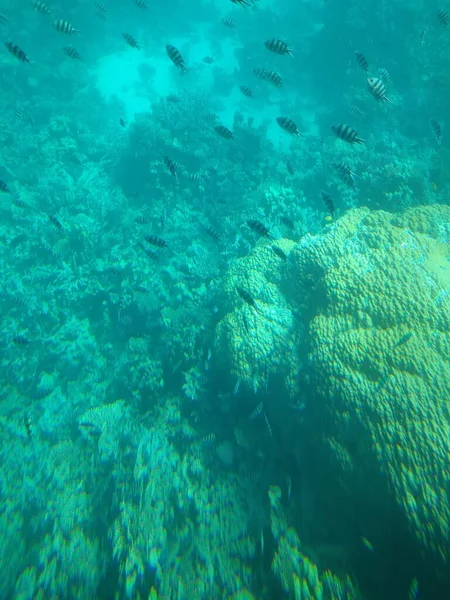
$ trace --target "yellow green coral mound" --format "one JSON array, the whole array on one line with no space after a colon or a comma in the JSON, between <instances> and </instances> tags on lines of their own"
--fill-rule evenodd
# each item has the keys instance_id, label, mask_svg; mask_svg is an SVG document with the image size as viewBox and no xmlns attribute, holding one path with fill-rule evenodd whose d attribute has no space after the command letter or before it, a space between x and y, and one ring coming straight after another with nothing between
<instances>
[{"instance_id":1,"label":"yellow green coral mound","mask_svg":"<svg viewBox=\"0 0 450 600\"><path fill-rule=\"evenodd\" d=\"M295 368L295 333L294 318L288 303L280 289L280 285L287 268L286 264L273 250L271 246L275 245L287 255L295 244L288 240L278 240L273 244L267 241L261 241L247 257L237 260L229 270L222 284L221 297L226 313L218 325L216 333L216 341L219 359L237 380L255 391L267 383L271 376L281 375L289 379L289 375ZM255 302L256 307L250 306L239 294L238 289L245 290Z\"/></svg>"},{"instance_id":2,"label":"yellow green coral mound","mask_svg":"<svg viewBox=\"0 0 450 600\"><path fill-rule=\"evenodd\" d=\"M361 208L349 212L320 236L303 238L291 255L294 263L293 272L301 289L306 290L296 301L309 301L312 318L309 326L310 360L314 370L316 390L322 402L325 445L340 479L356 500L356 490L363 495L373 493L370 484L375 473L389 491L389 495L405 514L410 528L425 551L446 561L450 558L450 370L450 207L437 205L411 209L401 216Z\"/></svg>"}]
</instances>

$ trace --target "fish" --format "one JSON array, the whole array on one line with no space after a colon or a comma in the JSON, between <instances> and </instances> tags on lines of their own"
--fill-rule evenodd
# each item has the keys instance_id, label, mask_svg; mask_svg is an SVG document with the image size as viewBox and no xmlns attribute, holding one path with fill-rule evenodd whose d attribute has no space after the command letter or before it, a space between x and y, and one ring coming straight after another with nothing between
<instances>
[{"instance_id":1,"label":"fish","mask_svg":"<svg viewBox=\"0 0 450 600\"><path fill-rule=\"evenodd\" d=\"M292 164L292 162L290 158L288 156L285 160L286 169L291 176L294 176L295 174L295 170Z\"/></svg>"},{"instance_id":2,"label":"fish","mask_svg":"<svg viewBox=\"0 0 450 600\"><path fill-rule=\"evenodd\" d=\"M250 0L231 0L232 3L237 4L243 7L249 7L253 6L253 2Z\"/></svg>"},{"instance_id":3,"label":"fish","mask_svg":"<svg viewBox=\"0 0 450 600\"><path fill-rule=\"evenodd\" d=\"M259 312L259 309L254 299L253 298L247 291L242 288L238 287L239 288L236 288L239 295L242 299L246 303L250 306L255 309L255 311Z\"/></svg>"},{"instance_id":4,"label":"fish","mask_svg":"<svg viewBox=\"0 0 450 600\"><path fill-rule=\"evenodd\" d=\"M356 174L352 172L351 168L343 162L339 162L334 164L334 166L337 171L339 175L341 180L347 185L354 188L355 182L355 176Z\"/></svg>"},{"instance_id":5,"label":"fish","mask_svg":"<svg viewBox=\"0 0 450 600\"><path fill-rule=\"evenodd\" d=\"M134 219L135 223L140 224L147 224L149 223L149 219L147 217L143 216L139 215L141 216L138 216Z\"/></svg>"},{"instance_id":6,"label":"fish","mask_svg":"<svg viewBox=\"0 0 450 600\"><path fill-rule=\"evenodd\" d=\"M2 180L0 180L0 191L4 193L11 193L9 188L7 184Z\"/></svg>"},{"instance_id":7,"label":"fish","mask_svg":"<svg viewBox=\"0 0 450 600\"><path fill-rule=\"evenodd\" d=\"M143 9L147 9L148 8L148 4L146 0L133 0L134 4L139 8Z\"/></svg>"},{"instance_id":8,"label":"fish","mask_svg":"<svg viewBox=\"0 0 450 600\"><path fill-rule=\"evenodd\" d=\"M354 104L353 103L350 107L350 111L354 114L361 116L367 116L367 113L362 110L358 105Z\"/></svg>"},{"instance_id":9,"label":"fish","mask_svg":"<svg viewBox=\"0 0 450 600\"><path fill-rule=\"evenodd\" d=\"M15 198L12 200L12 204L16 207L26 209L24 208L29 208L29 206L26 202L19 198Z\"/></svg>"},{"instance_id":10,"label":"fish","mask_svg":"<svg viewBox=\"0 0 450 600\"><path fill-rule=\"evenodd\" d=\"M334 215L335 210L334 203L331 197L328 193L323 190L322 189L320 193L322 199L331 215Z\"/></svg>"},{"instance_id":11,"label":"fish","mask_svg":"<svg viewBox=\"0 0 450 600\"><path fill-rule=\"evenodd\" d=\"M391 80L390 75L386 68L379 68L378 71L379 74L381 79L382 79L385 84L391 83Z\"/></svg>"},{"instance_id":12,"label":"fish","mask_svg":"<svg viewBox=\"0 0 450 600\"><path fill-rule=\"evenodd\" d=\"M177 177L177 170L179 166L178 164L167 156L165 156L164 159L164 163L168 170L171 174L172 176Z\"/></svg>"},{"instance_id":13,"label":"fish","mask_svg":"<svg viewBox=\"0 0 450 600\"><path fill-rule=\"evenodd\" d=\"M264 46L270 51L277 54L282 55L286 55L293 56L293 50L289 48L287 44L283 41L278 39L269 39L264 42Z\"/></svg>"},{"instance_id":14,"label":"fish","mask_svg":"<svg viewBox=\"0 0 450 600\"><path fill-rule=\"evenodd\" d=\"M28 124L34 127L34 121L33 119L29 114L19 107L18 107L15 114L16 118L16 122L20 122Z\"/></svg>"},{"instance_id":15,"label":"fish","mask_svg":"<svg viewBox=\"0 0 450 600\"><path fill-rule=\"evenodd\" d=\"M235 140L235 137L232 131L223 125L219 125L215 127L214 128L214 129L218 135L225 139L230 140Z\"/></svg>"},{"instance_id":16,"label":"fish","mask_svg":"<svg viewBox=\"0 0 450 600\"><path fill-rule=\"evenodd\" d=\"M180 100L179 96L177 94L173 93L166 95L166 101L174 103L178 103Z\"/></svg>"},{"instance_id":17,"label":"fish","mask_svg":"<svg viewBox=\"0 0 450 600\"><path fill-rule=\"evenodd\" d=\"M5 46L11 54L21 62L23 63L27 63L31 64L31 62L29 58L23 50L17 45L9 41L5 42Z\"/></svg>"},{"instance_id":18,"label":"fish","mask_svg":"<svg viewBox=\"0 0 450 600\"><path fill-rule=\"evenodd\" d=\"M287 132L298 137L303 137L297 126L294 121L288 118L284 117L277 117L276 120L279 126Z\"/></svg>"},{"instance_id":19,"label":"fish","mask_svg":"<svg viewBox=\"0 0 450 600\"><path fill-rule=\"evenodd\" d=\"M50 8L46 5L40 0L31 0L31 4L36 10L42 14L50 14Z\"/></svg>"},{"instance_id":20,"label":"fish","mask_svg":"<svg viewBox=\"0 0 450 600\"><path fill-rule=\"evenodd\" d=\"M0 14L0 15L0 24L4 25L5 24L10 20L5 16L6 15Z\"/></svg>"},{"instance_id":21,"label":"fish","mask_svg":"<svg viewBox=\"0 0 450 600\"><path fill-rule=\"evenodd\" d=\"M372 77L367 79L368 87L369 91L374 98L378 101L393 103L387 98L385 86L382 80L379 78Z\"/></svg>"},{"instance_id":22,"label":"fish","mask_svg":"<svg viewBox=\"0 0 450 600\"><path fill-rule=\"evenodd\" d=\"M228 17L225 17L221 19L221 23L226 27L233 29L233 28L237 28L237 24L236 23L232 18Z\"/></svg>"},{"instance_id":23,"label":"fish","mask_svg":"<svg viewBox=\"0 0 450 600\"><path fill-rule=\"evenodd\" d=\"M369 65L367 60L364 55L360 52L359 51L355 51L355 55L356 61L358 65L361 69L367 73L369 68Z\"/></svg>"},{"instance_id":24,"label":"fish","mask_svg":"<svg viewBox=\"0 0 450 600\"><path fill-rule=\"evenodd\" d=\"M123 118L121 117L120 116L119 123L122 126L120 127L125 127L125 122Z\"/></svg>"},{"instance_id":25,"label":"fish","mask_svg":"<svg viewBox=\"0 0 450 600\"><path fill-rule=\"evenodd\" d=\"M71 35L74 34L79 33L79 30L75 29L72 25L72 24L65 20L61 19L58 19L52 23L52 26L58 31L62 33Z\"/></svg>"},{"instance_id":26,"label":"fish","mask_svg":"<svg viewBox=\"0 0 450 600\"><path fill-rule=\"evenodd\" d=\"M166 247L168 246L167 242L163 239L157 236L153 235L145 236L145 240L150 244L157 247L161 248Z\"/></svg>"},{"instance_id":27,"label":"fish","mask_svg":"<svg viewBox=\"0 0 450 600\"><path fill-rule=\"evenodd\" d=\"M244 85L240 85L239 88L243 95L247 97L251 97L253 96L253 92L252 91L248 86Z\"/></svg>"},{"instance_id":28,"label":"fish","mask_svg":"<svg viewBox=\"0 0 450 600\"><path fill-rule=\"evenodd\" d=\"M279 247L275 245L272 245L271 248L272 251L282 260L286 262L288 257L283 250Z\"/></svg>"},{"instance_id":29,"label":"fish","mask_svg":"<svg viewBox=\"0 0 450 600\"><path fill-rule=\"evenodd\" d=\"M438 145L440 146L442 142L442 132L440 124L436 119L430 118L429 121L430 127Z\"/></svg>"},{"instance_id":30,"label":"fish","mask_svg":"<svg viewBox=\"0 0 450 600\"><path fill-rule=\"evenodd\" d=\"M424 45L427 29L425 28L423 29L422 29L420 37L420 42L419 42L422 47Z\"/></svg>"},{"instance_id":31,"label":"fish","mask_svg":"<svg viewBox=\"0 0 450 600\"><path fill-rule=\"evenodd\" d=\"M50 222L58 229L62 231L63 227L61 223L56 216L52 215L49 215L48 217Z\"/></svg>"},{"instance_id":32,"label":"fish","mask_svg":"<svg viewBox=\"0 0 450 600\"><path fill-rule=\"evenodd\" d=\"M256 77L262 80L267 81L271 83L276 87L283 87L283 81L281 77L277 72L273 71L268 71L262 68L253 68L253 72Z\"/></svg>"},{"instance_id":33,"label":"fish","mask_svg":"<svg viewBox=\"0 0 450 600\"><path fill-rule=\"evenodd\" d=\"M138 242L138 246L145 252L148 257L154 261L159 261L159 255L154 251L150 249L145 247L141 242Z\"/></svg>"},{"instance_id":34,"label":"fish","mask_svg":"<svg viewBox=\"0 0 450 600\"><path fill-rule=\"evenodd\" d=\"M373 545L366 537L362 536L361 539L362 542L366 549L372 552L374 551L374 547Z\"/></svg>"},{"instance_id":35,"label":"fish","mask_svg":"<svg viewBox=\"0 0 450 600\"><path fill-rule=\"evenodd\" d=\"M140 50L141 48L137 41L131 34L127 33L122 33L123 38L129 46L135 49Z\"/></svg>"},{"instance_id":36,"label":"fish","mask_svg":"<svg viewBox=\"0 0 450 600\"><path fill-rule=\"evenodd\" d=\"M361 144L366 142L366 140L358 136L358 134L354 128L347 124L339 123L341 124L333 125L331 128L335 133L337 137L350 144Z\"/></svg>"},{"instance_id":37,"label":"fish","mask_svg":"<svg viewBox=\"0 0 450 600\"><path fill-rule=\"evenodd\" d=\"M28 415L24 415L23 421L27 436L28 440L32 440L34 432L33 433L34 426L33 428L33 423L31 417Z\"/></svg>"},{"instance_id":38,"label":"fish","mask_svg":"<svg viewBox=\"0 0 450 600\"><path fill-rule=\"evenodd\" d=\"M66 55L75 60L79 60L79 61L83 62L83 60L78 50L71 46L66 46L68 47L63 47L63 51L67 54Z\"/></svg>"},{"instance_id":39,"label":"fish","mask_svg":"<svg viewBox=\"0 0 450 600\"><path fill-rule=\"evenodd\" d=\"M409 587L408 594L408 600L417 600L419 597L419 586L418 581L416 577L414 577Z\"/></svg>"},{"instance_id":40,"label":"fish","mask_svg":"<svg viewBox=\"0 0 450 600\"><path fill-rule=\"evenodd\" d=\"M247 226L261 236L264 236L269 238L270 239L274 239L269 230L264 224L257 220L251 219L250 219L246 221Z\"/></svg>"},{"instance_id":41,"label":"fish","mask_svg":"<svg viewBox=\"0 0 450 600\"><path fill-rule=\"evenodd\" d=\"M394 344L393 349L395 349L403 345L409 341L413 335L412 332L409 332L405 334Z\"/></svg>"},{"instance_id":42,"label":"fish","mask_svg":"<svg viewBox=\"0 0 450 600\"><path fill-rule=\"evenodd\" d=\"M30 343L30 341L26 337L22 335L14 336L12 340L14 344L19 345L29 345Z\"/></svg>"},{"instance_id":43,"label":"fish","mask_svg":"<svg viewBox=\"0 0 450 600\"><path fill-rule=\"evenodd\" d=\"M99 13L103 15L105 15L108 11L108 7L103 3L99 0L95 0L94 3L94 5L98 12Z\"/></svg>"},{"instance_id":44,"label":"fish","mask_svg":"<svg viewBox=\"0 0 450 600\"><path fill-rule=\"evenodd\" d=\"M437 17L438 21L443 27L448 28L450 24L450 19L448 11L447 11L443 9L439 9L437 13Z\"/></svg>"},{"instance_id":45,"label":"fish","mask_svg":"<svg viewBox=\"0 0 450 600\"><path fill-rule=\"evenodd\" d=\"M256 407L250 414L248 417L248 420L253 420L257 418L262 413L263 409L263 402L260 402Z\"/></svg>"},{"instance_id":46,"label":"fish","mask_svg":"<svg viewBox=\"0 0 450 600\"><path fill-rule=\"evenodd\" d=\"M212 239L217 242L221 240L221 237L219 233L211 226L207 226L205 229L206 234Z\"/></svg>"},{"instance_id":47,"label":"fish","mask_svg":"<svg viewBox=\"0 0 450 600\"><path fill-rule=\"evenodd\" d=\"M215 58L210 56L206 56L203 58L203 62L206 64L213 64L215 62Z\"/></svg>"},{"instance_id":48,"label":"fish","mask_svg":"<svg viewBox=\"0 0 450 600\"><path fill-rule=\"evenodd\" d=\"M187 72L188 70L186 66L183 58L181 54L177 48L172 45L166 45L166 52L169 58L178 69L182 72Z\"/></svg>"}]
</instances>

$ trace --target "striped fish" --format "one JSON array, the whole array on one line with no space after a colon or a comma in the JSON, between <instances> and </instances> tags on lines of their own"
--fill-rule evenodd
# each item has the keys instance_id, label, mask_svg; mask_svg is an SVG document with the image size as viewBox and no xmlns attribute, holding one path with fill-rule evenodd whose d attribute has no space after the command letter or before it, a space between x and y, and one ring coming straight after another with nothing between
<instances>
[{"instance_id":1,"label":"striped fish","mask_svg":"<svg viewBox=\"0 0 450 600\"><path fill-rule=\"evenodd\" d=\"M52 26L58 31L62 33L71 35L77 33L79 33L79 30L75 29L68 21L62 19L58 19L52 23Z\"/></svg>"},{"instance_id":2,"label":"striped fish","mask_svg":"<svg viewBox=\"0 0 450 600\"><path fill-rule=\"evenodd\" d=\"M368 87L369 91L374 98L378 101L393 103L387 98L385 86L382 80L379 78L372 77L367 79Z\"/></svg>"},{"instance_id":3,"label":"striped fish","mask_svg":"<svg viewBox=\"0 0 450 600\"><path fill-rule=\"evenodd\" d=\"M27 63L31 64L31 62L29 58L23 50L17 45L11 42L5 42L5 45L9 52L22 63Z\"/></svg>"},{"instance_id":4,"label":"striped fish","mask_svg":"<svg viewBox=\"0 0 450 600\"><path fill-rule=\"evenodd\" d=\"M264 42L264 46L270 51L277 54L282 55L286 55L293 56L293 52L284 41L277 39L270 39Z\"/></svg>"},{"instance_id":5,"label":"striped fish","mask_svg":"<svg viewBox=\"0 0 450 600\"><path fill-rule=\"evenodd\" d=\"M186 66L183 58L181 54L177 48L171 45L166 45L166 52L169 58L178 69L182 72L187 72L188 70Z\"/></svg>"},{"instance_id":6,"label":"striped fish","mask_svg":"<svg viewBox=\"0 0 450 600\"><path fill-rule=\"evenodd\" d=\"M355 144L355 143L359 144L367 142L361 138L360 138L354 128L347 124L340 123L331 127L335 133L337 137L350 144Z\"/></svg>"},{"instance_id":7,"label":"striped fish","mask_svg":"<svg viewBox=\"0 0 450 600\"><path fill-rule=\"evenodd\" d=\"M287 132L298 137L302 137L302 135L294 121L288 118L284 117L278 117L276 120L279 126Z\"/></svg>"},{"instance_id":8,"label":"striped fish","mask_svg":"<svg viewBox=\"0 0 450 600\"><path fill-rule=\"evenodd\" d=\"M358 65L363 71L368 72L368 66L369 68L368 62L364 55L361 52L355 51L355 55L356 61Z\"/></svg>"}]
</instances>

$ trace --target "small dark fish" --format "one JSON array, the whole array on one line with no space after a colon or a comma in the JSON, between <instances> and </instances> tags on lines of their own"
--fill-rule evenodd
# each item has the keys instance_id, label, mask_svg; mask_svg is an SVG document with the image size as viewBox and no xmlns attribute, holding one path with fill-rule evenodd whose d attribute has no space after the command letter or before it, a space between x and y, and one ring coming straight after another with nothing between
<instances>
[{"instance_id":1,"label":"small dark fish","mask_svg":"<svg viewBox=\"0 0 450 600\"><path fill-rule=\"evenodd\" d=\"M23 50L17 45L11 42L5 42L5 45L9 52L22 63L27 63L31 64L31 62L29 58Z\"/></svg>"},{"instance_id":2,"label":"small dark fish","mask_svg":"<svg viewBox=\"0 0 450 600\"><path fill-rule=\"evenodd\" d=\"M384 83L387 84L391 83L391 80L390 75L386 68L379 68L378 71L379 74Z\"/></svg>"},{"instance_id":3,"label":"small dark fish","mask_svg":"<svg viewBox=\"0 0 450 600\"><path fill-rule=\"evenodd\" d=\"M179 167L178 163L177 163L168 157L166 155L164 158L164 163L168 170L171 174L172 176L177 177L177 168Z\"/></svg>"},{"instance_id":4,"label":"small dark fish","mask_svg":"<svg viewBox=\"0 0 450 600\"><path fill-rule=\"evenodd\" d=\"M62 224L61 223L57 218L57 217L53 215L49 215L48 217L50 221L57 229L62 230L63 228Z\"/></svg>"},{"instance_id":5,"label":"small dark fish","mask_svg":"<svg viewBox=\"0 0 450 600\"><path fill-rule=\"evenodd\" d=\"M253 96L253 92L252 91L248 86L244 85L240 85L239 88L243 95L247 97L251 97Z\"/></svg>"},{"instance_id":6,"label":"small dark fish","mask_svg":"<svg viewBox=\"0 0 450 600\"><path fill-rule=\"evenodd\" d=\"M145 247L141 242L138 242L138 246L144 251L149 258L156 262L157 261L159 261L159 255L154 251L150 249Z\"/></svg>"},{"instance_id":7,"label":"small dark fish","mask_svg":"<svg viewBox=\"0 0 450 600\"><path fill-rule=\"evenodd\" d=\"M166 101L174 103L178 103L180 100L179 96L176 94L173 93L168 95L165 97Z\"/></svg>"},{"instance_id":8,"label":"small dark fish","mask_svg":"<svg viewBox=\"0 0 450 600\"><path fill-rule=\"evenodd\" d=\"M139 216L134 219L134 221L138 224L147 224L149 223L149 219L143 216Z\"/></svg>"},{"instance_id":9,"label":"small dark fish","mask_svg":"<svg viewBox=\"0 0 450 600\"><path fill-rule=\"evenodd\" d=\"M288 156L285 160L286 169L291 176L294 176L295 174L295 170L292 164L292 162L290 158Z\"/></svg>"},{"instance_id":10,"label":"small dark fish","mask_svg":"<svg viewBox=\"0 0 450 600\"><path fill-rule=\"evenodd\" d=\"M157 247L161 248L166 247L168 246L167 242L163 239L159 237L153 235L145 236L145 240L150 244Z\"/></svg>"},{"instance_id":11,"label":"small dark fish","mask_svg":"<svg viewBox=\"0 0 450 600\"><path fill-rule=\"evenodd\" d=\"M30 125L33 127L34 125L34 121L31 116L22 109L17 107L16 112L16 122L22 122Z\"/></svg>"},{"instance_id":12,"label":"small dark fish","mask_svg":"<svg viewBox=\"0 0 450 600\"><path fill-rule=\"evenodd\" d=\"M232 19L228 17L224 17L226 18L222 18L221 23L226 27L233 29L233 28L237 28L237 26L236 22Z\"/></svg>"},{"instance_id":13,"label":"small dark fish","mask_svg":"<svg viewBox=\"0 0 450 600\"><path fill-rule=\"evenodd\" d=\"M239 287L237 288L236 288L239 295L248 305L252 307L257 311L259 312L259 310L256 304L256 303L250 294L245 290Z\"/></svg>"},{"instance_id":14,"label":"small dark fish","mask_svg":"<svg viewBox=\"0 0 450 600\"><path fill-rule=\"evenodd\" d=\"M203 58L203 62L206 64L211 64L215 63L215 58L214 58L210 56L206 56Z\"/></svg>"},{"instance_id":15,"label":"small dark fish","mask_svg":"<svg viewBox=\"0 0 450 600\"><path fill-rule=\"evenodd\" d=\"M250 229L251 229L257 233L261 236L264 236L269 238L270 239L274 239L269 230L264 224L257 220L251 219L246 221L246 223Z\"/></svg>"},{"instance_id":16,"label":"small dark fish","mask_svg":"<svg viewBox=\"0 0 450 600\"><path fill-rule=\"evenodd\" d=\"M12 340L14 344L19 345L29 345L30 343L30 341L25 337L21 335L17 335L19 336L15 336Z\"/></svg>"},{"instance_id":17,"label":"small dark fish","mask_svg":"<svg viewBox=\"0 0 450 600\"><path fill-rule=\"evenodd\" d=\"M350 111L354 114L356 115L363 116L363 117L367 115L358 105L354 104L353 103L350 107Z\"/></svg>"},{"instance_id":18,"label":"small dark fish","mask_svg":"<svg viewBox=\"0 0 450 600\"><path fill-rule=\"evenodd\" d=\"M169 58L178 69L182 72L187 72L188 70L186 66L183 58L181 54L177 48L171 45L166 45L166 52Z\"/></svg>"},{"instance_id":19,"label":"small dark fish","mask_svg":"<svg viewBox=\"0 0 450 600\"><path fill-rule=\"evenodd\" d=\"M248 417L249 420L253 420L260 416L263 410L263 402L260 402L256 407L251 413Z\"/></svg>"},{"instance_id":20,"label":"small dark fish","mask_svg":"<svg viewBox=\"0 0 450 600\"><path fill-rule=\"evenodd\" d=\"M274 253L281 259L284 261L287 261L287 257L288 258L284 251L279 247L275 245L271 245L271 248Z\"/></svg>"},{"instance_id":21,"label":"small dark fish","mask_svg":"<svg viewBox=\"0 0 450 600\"><path fill-rule=\"evenodd\" d=\"M79 33L79 30L75 29L69 22L62 19L58 19L52 23L52 25L56 30L65 34L69 34L70 35L77 33Z\"/></svg>"},{"instance_id":22,"label":"small dark fish","mask_svg":"<svg viewBox=\"0 0 450 600\"><path fill-rule=\"evenodd\" d=\"M354 187L355 183L355 173L353 173L350 167L343 162L339 162L334 164L335 167L342 181L350 187Z\"/></svg>"},{"instance_id":23,"label":"small dark fish","mask_svg":"<svg viewBox=\"0 0 450 600\"><path fill-rule=\"evenodd\" d=\"M218 117L215 113L207 113L204 117L207 122L213 122L217 121Z\"/></svg>"},{"instance_id":24,"label":"small dark fish","mask_svg":"<svg viewBox=\"0 0 450 600\"><path fill-rule=\"evenodd\" d=\"M205 231L210 238L217 242L221 240L221 236L220 235L213 227L209 226L208 225L205 229Z\"/></svg>"},{"instance_id":25,"label":"small dark fish","mask_svg":"<svg viewBox=\"0 0 450 600\"><path fill-rule=\"evenodd\" d=\"M283 83L282 79L280 75L274 71L268 71L262 68L256 68L252 70L256 77L262 80L267 81L271 83L276 87L283 87Z\"/></svg>"},{"instance_id":26,"label":"small dark fish","mask_svg":"<svg viewBox=\"0 0 450 600\"><path fill-rule=\"evenodd\" d=\"M125 122L123 118L121 117L119 120L119 124L123 127L125 127Z\"/></svg>"},{"instance_id":27,"label":"small dark fish","mask_svg":"<svg viewBox=\"0 0 450 600\"><path fill-rule=\"evenodd\" d=\"M281 216L280 219L280 223L281 223L288 228L292 230L296 229L295 228L295 225L293 221L287 217L285 216Z\"/></svg>"},{"instance_id":28,"label":"small dark fish","mask_svg":"<svg viewBox=\"0 0 450 600\"><path fill-rule=\"evenodd\" d=\"M372 77L367 80L368 86L369 91L374 98L378 101L386 102L391 103L391 101L387 98L385 86L383 82L380 78L376 78Z\"/></svg>"},{"instance_id":29,"label":"small dark fish","mask_svg":"<svg viewBox=\"0 0 450 600\"><path fill-rule=\"evenodd\" d=\"M250 0L231 0L232 3L240 5L242 7L251 7L253 6L253 2Z\"/></svg>"},{"instance_id":30,"label":"small dark fish","mask_svg":"<svg viewBox=\"0 0 450 600\"><path fill-rule=\"evenodd\" d=\"M369 68L368 62L364 55L356 50L355 55L356 61L358 65L363 71L368 72L368 66Z\"/></svg>"},{"instance_id":31,"label":"small dark fish","mask_svg":"<svg viewBox=\"0 0 450 600\"><path fill-rule=\"evenodd\" d=\"M7 184L2 180L0 180L0 191L6 193L11 193L9 188Z\"/></svg>"},{"instance_id":32,"label":"small dark fish","mask_svg":"<svg viewBox=\"0 0 450 600\"><path fill-rule=\"evenodd\" d=\"M225 139L230 140L235 140L235 138L233 132L229 129L223 125L219 125L215 127L214 128L214 129L218 135Z\"/></svg>"},{"instance_id":33,"label":"small dark fish","mask_svg":"<svg viewBox=\"0 0 450 600\"><path fill-rule=\"evenodd\" d=\"M450 19L448 11L444 10L445 9L440 9L437 14L437 18L439 22L443 27L448 28L450 24Z\"/></svg>"},{"instance_id":34,"label":"small dark fish","mask_svg":"<svg viewBox=\"0 0 450 600\"><path fill-rule=\"evenodd\" d=\"M298 137L303 137L294 121L288 118L284 117L277 117L276 120L279 126L287 132L292 135L294 135Z\"/></svg>"},{"instance_id":35,"label":"small dark fish","mask_svg":"<svg viewBox=\"0 0 450 600\"><path fill-rule=\"evenodd\" d=\"M95 0L94 5L98 12L99 13L105 15L108 11L108 7L103 3L99 0Z\"/></svg>"},{"instance_id":36,"label":"small dark fish","mask_svg":"<svg viewBox=\"0 0 450 600\"><path fill-rule=\"evenodd\" d=\"M264 42L265 47L270 51L277 54L282 55L286 55L293 56L293 52L284 41L277 39L271 39Z\"/></svg>"},{"instance_id":37,"label":"small dark fish","mask_svg":"<svg viewBox=\"0 0 450 600\"><path fill-rule=\"evenodd\" d=\"M395 349L403 345L408 342L411 338L413 334L410 332L409 332L405 334L394 344L393 349Z\"/></svg>"},{"instance_id":38,"label":"small dark fish","mask_svg":"<svg viewBox=\"0 0 450 600\"><path fill-rule=\"evenodd\" d=\"M334 216L335 209L333 201L330 195L326 192L322 190L321 193L321 197L331 215Z\"/></svg>"},{"instance_id":39,"label":"small dark fish","mask_svg":"<svg viewBox=\"0 0 450 600\"><path fill-rule=\"evenodd\" d=\"M31 0L31 3L33 7L34 8L39 12L43 14L50 14L50 8L46 5L40 0Z\"/></svg>"},{"instance_id":40,"label":"small dark fish","mask_svg":"<svg viewBox=\"0 0 450 600\"><path fill-rule=\"evenodd\" d=\"M19 198L15 198L12 200L12 204L16 207L26 209L24 208L29 208L29 206L26 202Z\"/></svg>"},{"instance_id":41,"label":"small dark fish","mask_svg":"<svg viewBox=\"0 0 450 600\"><path fill-rule=\"evenodd\" d=\"M436 119L430 118L429 121L430 127L438 145L440 146L442 142L442 132L440 124Z\"/></svg>"},{"instance_id":42,"label":"small dark fish","mask_svg":"<svg viewBox=\"0 0 450 600\"><path fill-rule=\"evenodd\" d=\"M340 123L331 127L335 133L337 137L350 144L361 144L367 141L361 138L360 138L354 128L347 124Z\"/></svg>"},{"instance_id":43,"label":"small dark fish","mask_svg":"<svg viewBox=\"0 0 450 600\"><path fill-rule=\"evenodd\" d=\"M82 62L83 60L78 50L71 46L66 46L68 47L63 47L63 51L64 51L66 55L75 60L78 60Z\"/></svg>"},{"instance_id":44,"label":"small dark fish","mask_svg":"<svg viewBox=\"0 0 450 600\"><path fill-rule=\"evenodd\" d=\"M133 0L135 5L139 8L143 9L147 9L148 8L148 4L146 0Z\"/></svg>"},{"instance_id":45,"label":"small dark fish","mask_svg":"<svg viewBox=\"0 0 450 600\"><path fill-rule=\"evenodd\" d=\"M23 420L28 440L32 441L33 435L33 429L34 429L32 420L30 416L29 415L25 415Z\"/></svg>"},{"instance_id":46,"label":"small dark fish","mask_svg":"<svg viewBox=\"0 0 450 600\"><path fill-rule=\"evenodd\" d=\"M424 45L427 29L425 28L423 29L422 29L420 37L420 45L422 46Z\"/></svg>"},{"instance_id":47,"label":"small dark fish","mask_svg":"<svg viewBox=\"0 0 450 600\"><path fill-rule=\"evenodd\" d=\"M122 35L127 44L131 47L135 49L140 50L141 48L137 41L131 34L127 33L123 33Z\"/></svg>"}]
</instances>

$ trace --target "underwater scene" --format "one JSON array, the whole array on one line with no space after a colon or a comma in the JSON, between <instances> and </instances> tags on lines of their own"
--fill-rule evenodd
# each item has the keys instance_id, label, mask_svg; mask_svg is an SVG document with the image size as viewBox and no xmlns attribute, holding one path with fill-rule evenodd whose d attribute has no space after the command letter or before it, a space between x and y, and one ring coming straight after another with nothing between
<instances>
[{"instance_id":1,"label":"underwater scene","mask_svg":"<svg viewBox=\"0 0 450 600\"><path fill-rule=\"evenodd\" d=\"M0 0L2 125L0 129L0 340L0 600L449 600L450 585L450 2L413 0L57 0Z\"/></svg>"}]
</instances>

